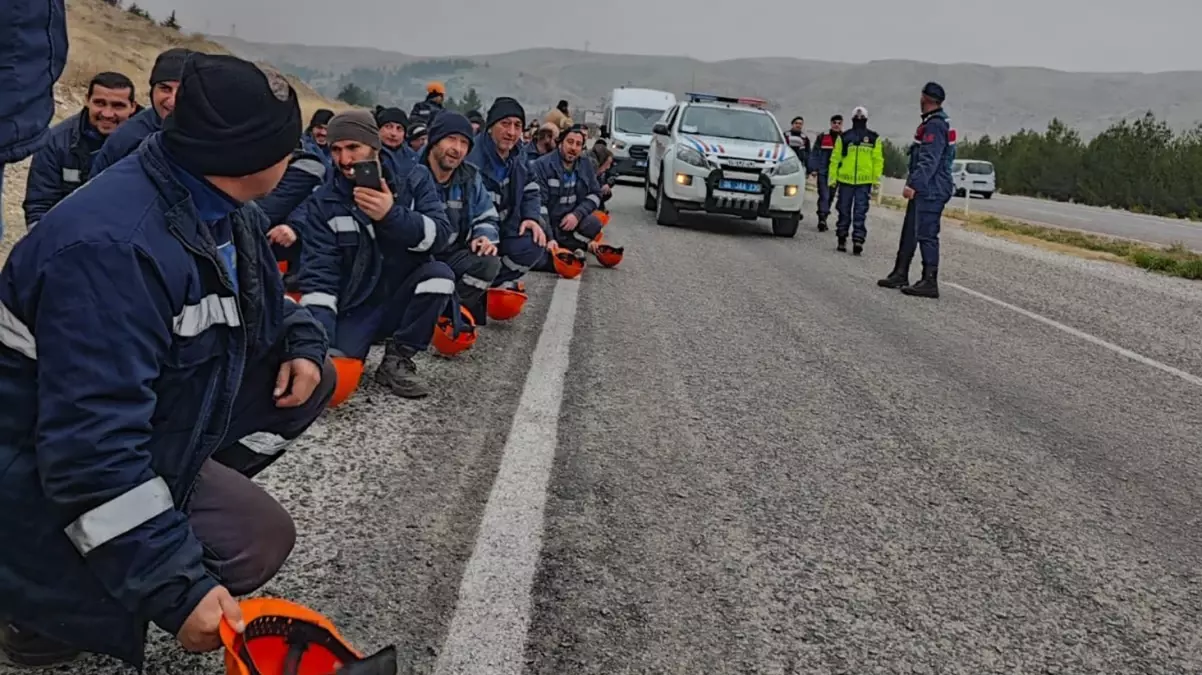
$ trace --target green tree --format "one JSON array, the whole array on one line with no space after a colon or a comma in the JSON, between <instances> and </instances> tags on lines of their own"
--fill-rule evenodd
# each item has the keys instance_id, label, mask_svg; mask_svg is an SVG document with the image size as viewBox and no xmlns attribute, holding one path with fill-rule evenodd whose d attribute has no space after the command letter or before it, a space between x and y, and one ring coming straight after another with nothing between
<instances>
[{"instance_id":1,"label":"green tree","mask_svg":"<svg viewBox=\"0 0 1202 675\"><path fill-rule=\"evenodd\" d=\"M369 108L375 105L374 97L366 90L352 82L348 82L343 87L336 98L352 106Z\"/></svg>"},{"instance_id":2,"label":"green tree","mask_svg":"<svg viewBox=\"0 0 1202 675\"><path fill-rule=\"evenodd\" d=\"M483 104L475 88L470 88L460 103L461 111L465 113L474 110L481 111Z\"/></svg>"},{"instance_id":3,"label":"green tree","mask_svg":"<svg viewBox=\"0 0 1202 675\"><path fill-rule=\"evenodd\" d=\"M178 31L181 27L176 18L176 12L173 10L167 19L166 19L160 24L164 27Z\"/></svg>"},{"instance_id":4,"label":"green tree","mask_svg":"<svg viewBox=\"0 0 1202 675\"><path fill-rule=\"evenodd\" d=\"M134 1L126 10L129 13L147 20L152 21L154 20L149 13L149 12L142 8Z\"/></svg>"},{"instance_id":5,"label":"green tree","mask_svg":"<svg viewBox=\"0 0 1202 675\"><path fill-rule=\"evenodd\" d=\"M882 148L884 157L884 175L888 177L901 179L906 177L908 173L908 159L907 152L897 145L888 139L884 139Z\"/></svg>"}]
</instances>

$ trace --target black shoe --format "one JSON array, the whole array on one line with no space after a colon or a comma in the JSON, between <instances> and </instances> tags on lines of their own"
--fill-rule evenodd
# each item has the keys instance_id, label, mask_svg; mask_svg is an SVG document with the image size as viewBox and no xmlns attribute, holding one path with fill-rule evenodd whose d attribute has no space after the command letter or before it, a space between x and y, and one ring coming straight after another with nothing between
<instances>
[{"instance_id":1,"label":"black shoe","mask_svg":"<svg viewBox=\"0 0 1202 675\"><path fill-rule=\"evenodd\" d=\"M911 296L929 298L939 298L939 292L937 282L937 268L932 268L924 267L922 277L920 281L912 286L905 286L900 289L902 293Z\"/></svg>"},{"instance_id":2,"label":"black shoe","mask_svg":"<svg viewBox=\"0 0 1202 675\"><path fill-rule=\"evenodd\" d=\"M9 624L0 626L0 663L7 661L10 665L32 668L41 668L55 666L71 662L79 656L81 652L67 645Z\"/></svg>"},{"instance_id":3,"label":"black shoe","mask_svg":"<svg viewBox=\"0 0 1202 675\"><path fill-rule=\"evenodd\" d=\"M847 238L846 236L839 236L837 239L837 246L836 250L842 252L846 252L847 250L846 244Z\"/></svg>"},{"instance_id":4,"label":"black shoe","mask_svg":"<svg viewBox=\"0 0 1202 675\"><path fill-rule=\"evenodd\" d=\"M852 251L853 255L858 256L862 255L863 249L863 242L853 242L853 247Z\"/></svg>"},{"instance_id":5,"label":"black shoe","mask_svg":"<svg viewBox=\"0 0 1202 675\"><path fill-rule=\"evenodd\" d=\"M898 289L909 285L908 273L910 266L911 260L903 257L900 252L895 259L895 266L888 276L883 279L878 280L877 285L884 288L894 289Z\"/></svg>"},{"instance_id":6,"label":"black shoe","mask_svg":"<svg viewBox=\"0 0 1202 675\"><path fill-rule=\"evenodd\" d=\"M817 232L825 232L829 229L825 218L819 218L817 225Z\"/></svg>"},{"instance_id":7,"label":"black shoe","mask_svg":"<svg viewBox=\"0 0 1202 675\"><path fill-rule=\"evenodd\" d=\"M428 384L417 372L416 364L413 359L415 354L411 349L390 344L386 349L384 358L375 374L376 381L386 386L396 395L404 398L415 399L427 396L431 393Z\"/></svg>"}]
</instances>

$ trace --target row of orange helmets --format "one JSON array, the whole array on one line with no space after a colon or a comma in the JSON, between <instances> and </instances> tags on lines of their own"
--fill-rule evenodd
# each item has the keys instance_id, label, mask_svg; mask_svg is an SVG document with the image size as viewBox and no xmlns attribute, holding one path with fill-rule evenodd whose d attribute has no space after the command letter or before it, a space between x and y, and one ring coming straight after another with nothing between
<instances>
[{"instance_id":1,"label":"row of orange helmets","mask_svg":"<svg viewBox=\"0 0 1202 675\"><path fill-rule=\"evenodd\" d=\"M465 308L461 306L462 322L466 327L456 332L450 318L444 317L439 320L431 340L431 346L438 355L448 358L457 356L473 347L477 338L475 317ZM497 321L509 321L520 315L528 299L524 284L519 283L518 289L491 288L487 293L487 311L489 319ZM345 402L356 390L363 374L364 364L363 360L347 357L333 357L333 361L337 375L337 385L328 407L333 408ZM586 266L585 259L566 249L560 248L552 259L555 270L562 278L575 279L582 274ZM616 267L623 259L624 249L603 243L603 232L598 234L595 240L598 244L596 256L599 263L606 268ZM603 211L596 211L595 214L605 226L609 221L609 214ZM279 262L281 273L287 273L287 262ZM299 302L299 293L290 292L289 296Z\"/></svg>"}]
</instances>

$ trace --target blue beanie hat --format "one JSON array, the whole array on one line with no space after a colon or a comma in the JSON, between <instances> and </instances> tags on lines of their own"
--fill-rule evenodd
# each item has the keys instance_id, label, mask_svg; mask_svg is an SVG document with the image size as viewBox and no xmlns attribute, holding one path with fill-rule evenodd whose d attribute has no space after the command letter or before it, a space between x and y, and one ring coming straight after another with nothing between
<instances>
[{"instance_id":1,"label":"blue beanie hat","mask_svg":"<svg viewBox=\"0 0 1202 675\"><path fill-rule=\"evenodd\" d=\"M467 139L470 151L473 141L474 134L471 122L461 113L445 110L437 115L428 130L428 146L434 146L443 139L456 134L461 135Z\"/></svg>"}]
</instances>

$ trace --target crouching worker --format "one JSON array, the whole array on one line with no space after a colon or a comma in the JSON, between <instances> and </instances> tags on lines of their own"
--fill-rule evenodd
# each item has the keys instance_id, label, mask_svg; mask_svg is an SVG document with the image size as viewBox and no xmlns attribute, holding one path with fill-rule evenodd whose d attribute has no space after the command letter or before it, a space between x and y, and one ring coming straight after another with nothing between
<instances>
[{"instance_id":1,"label":"crouching worker","mask_svg":"<svg viewBox=\"0 0 1202 675\"><path fill-rule=\"evenodd\" d=\"M450 240L440 243L437 258L448 264L456 276L458 300L472 315L478 326L486 323L486 304L487 292L501 268L497 245L499 241L498 215L490 194L486 191L476 168L464 162L473 145L472 124L465 116L446 110L436 118L429 131L429 140L422 157L422 165L428 168L438 186L446 207L452 230Z\"/></svg>"},{"instance_id":2,"label":"crouching worker","mask_svg":"<svg viewBox=\"0 0 1202 675\"><path fill-rule=\"evenodd\" d=\"M320 156L306 150L302 146L293 151L288 167L276 188L270 193L256 202L267 217L267 236L272 245L273 253L278 261L287 263L286 284L294 281L300 259L299 253L300 247L296 233L286 222L287 217L305 201L324 181L326 173L326 164Z\"/></svg>"},{"instance_id":3,"label":"crouching worker","mask_svg":"<svg viewBox=\"0 0 1202 675\"><path fill-rule=\"evenodd\" d=\"M525 122L525 111L515 98L499 97L494 101L487 114L484 132L477 137L467 161L480 171L480 175L497 211L501 236L499 248L502 266L492 285L503 288L520 288L519 279L531 269L544 263L547 247L556 247L553 239L548 239L540 217L540 190L538 182L531 177L524 153L518 148Z\"/></svg>"},{"instance_id":4,"label":"crouching worker","mask_svg":"<svg viewBox=\"0 0 1202 675\"><path fill-rule=\"evenodd\" d=\"M160 133L152 134L129 160L117 163L56 206L15 248L0 274L0 512L0 615L7 624L0 634L0 647L9 661L38 667L69 660L81 651L105 653L141 667L147 622L153 621L191 651L217 650L222 617L241 631L241 614L234 597L252 592L273 577L294 547L295 529L287 511L249 478L265 468L320 415L334 387L323 331L308 311L286 300L263 230L263 213L247 203L270 192L282 175L302 125L297 97L282 76L231 56L194 55L183 69L178 108Z\"/></svg>"},{"instance_id":5,"label":"crouching worker","mask_svg":"<svg viewBox=\"0 0 1202 675\"><path fill-rule=\"evenodd\" d=\"M376 122L369 111L350 111L337 114L329 123L326 136L337 171L289 220L303 241L298 287L301 305L309 308L324 327L331 343L330 355L365 360L372 344L391 337L375 378L398 396L417 399L431 393L427 384L418 374L413 356L427 349L439 318L447 309L455 289L454 274L447 265L431 257L437 243L452 238L445 208L430 173L423 167L394 156L381 163L381 143ZM379 189L364 187L369 175L379 177Z\"/></svg>"},{"instance_id":6,"label":"crouching worker","mask_svg":"<svg viewBox=\"0 0 1202 675\"><path fill-rule=\"evenodd\" d=\"M585 129L574 125L560 135L557 149L535 161L531 166L534 175L539 184L542 197L542 209L559 246L575 251L586 249L596 254L603 223L593 212L601 207L601 189L592 162L582 155L584 149Z\"/></svg>"}]
</instances>

